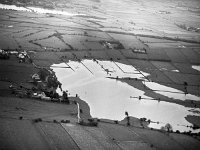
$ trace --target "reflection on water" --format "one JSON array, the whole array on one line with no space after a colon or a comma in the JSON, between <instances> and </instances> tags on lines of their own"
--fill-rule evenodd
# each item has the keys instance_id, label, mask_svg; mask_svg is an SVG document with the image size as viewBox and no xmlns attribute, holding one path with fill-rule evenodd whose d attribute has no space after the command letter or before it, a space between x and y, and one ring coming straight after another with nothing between
<instances>
[{"instance_id":1,"label":"reflection on water","mask_svg":"<svg viewBox=\"0 0 200 150\"><path fill-rule=\"evenodd\" d=\"M102 61L84 60L80 62L70 61L66 64L64 63L57 65L52 66L59 66L64 67L69 66L73 69L68 68L62 69L64 68L53 67L51 68L55 71L59 81L63 84L63 89L68 90L71 95L78 94L80 98L84 100L89 104L91 111L91 115L94 117L110 119L115 120L121 120L125 117L124 112L128 111L130 115L139 118L145 117L154 121L159 121L161 124L150 124L150 127L159 128L165 124L168 123L172 124L174 130L187 131L192 129L185 127L193 125L186 121L184 117L188 115L199 115L188 111L190 109L179 105L171 103L165 102L150 101L144 100L132 99L129 97L133 95L137 97L141 96L144 98L151 98L144 95L144 91L139 90L125 83L105 77L109 76L114 77L118 76L119 78L124 77L144 78L145 73L139 74L137 70L134 67L118 63L107 61ZM179 124L185 126L176 126ZM154 83L154 88L156 87Z\"/></svg>"},{"instance_id":2,"label":"reflection on water","mask_svg":"<svg viewBox=\"0 0 200 150\"><path fill-rule=\"evenodd\" d=\"M64 11L52 10L40 8L32 7L21 7L13 5L10 5L0 4L0 9L6 9L10 10L25 11L38 13L45 14L56 14L69 16L78 15L84 15L82 14L72 14L68 12Z\"/></svg>"}]
</instances>

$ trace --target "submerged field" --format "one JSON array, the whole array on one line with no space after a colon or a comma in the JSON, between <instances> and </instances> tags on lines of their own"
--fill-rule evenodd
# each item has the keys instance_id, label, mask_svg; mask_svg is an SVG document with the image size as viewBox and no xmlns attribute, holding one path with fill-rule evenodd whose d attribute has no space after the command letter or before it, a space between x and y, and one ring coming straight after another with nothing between
<instances>
[{"instance_id":1,"label":"submerged field","mask_svg":"<svg viewBox=\"0 0 200 150\"><path fill-rule=\"evenodd\" d=\"M198 132L200 130L194 130L190 127L196 126L200 127L200 50L200 21L199 12L200 2L193 0L191 2L180 0L175 2L169 1L164 2L157 0L153 2L149 2L145 0L141 1L85 0L64 2L61 0L55 3L47 1L42 1L38 0L34 1L29 0L18 3L12 1L2 2L0 13L0 48L10 51L21 51L26 50L35 64L41 67L51 67L55 71L59 81L63 83L63 89L68 90L72 96L79 95L81 99L88 103L92 117L115 120L121 120L125 117L124 112L128 111L130 116L140 118L144 117L151 120L150 127L159 128L167 123L172 124L174 130ZM1 78L5 77L6 71L10 80L18 79L18 77L12 77L12 63L9 70L1 64L5 72L1 72ZM19 11L7 9L11 4L18 6L11 9L24 9L24 11ZM119 143L121 147L129 149L125 143ZM80 140L75 135L74 139ZM75 131L67 131L70 133ZM140 144L145 147L146 145Z\"/></svg>"}]
</instances>

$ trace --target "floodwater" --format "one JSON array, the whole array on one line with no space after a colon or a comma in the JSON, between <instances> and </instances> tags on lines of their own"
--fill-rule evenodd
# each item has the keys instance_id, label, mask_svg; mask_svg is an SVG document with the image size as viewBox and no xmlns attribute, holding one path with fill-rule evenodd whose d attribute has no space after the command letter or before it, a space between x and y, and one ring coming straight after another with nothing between
<instances>
[{"instance_id":1,"label":"floodwater","mask_svg":"<svg viewBox=\"0 0 200 150\"><path fill-rule=\"evenodd\" d=\"M177 72L181 72L178 70L169 70L165 68L160 68L162 69L158 69L162 71L166 71Z\"/></svg>"},{"instance_id":2,"label":"floodwater","mask_svg":"<svg viewBox=\"0 0 200 150\"><path fill-rule=\"evenodd\" d=\"M64 11L52 10L40 8L32 7L23 7L12 5L0 4L0 9L6 9L11 10L24 11L33 12L43 14L51 14L64 15L69 16L80 15L84 15L82 14L74 14Z\"/></svg>"},{"instance_id":3,"label":"floodwater","mask_svg":"<svg viewBox=\"0 0 200 150\"><path fill-rule=\"evenodd\" d=\"M190 94L186 94L182 91L169 87L162 85L159 84L154 82L145 82L145 85L151 89L155 91L155 93L157 93L165 96L171 98L181 100L189 100L200 101L200 97Z\"/></svg>"},{"instance_id":4,"label":"floodwater","mask_svg":"<svg viewBox=\"0 0 200 150\"><path fill-rule=\"evenodd\" d=\"M193 65L192 68L198 71L200 71L200 65Z\"/></svg>"},{"instance_id":5,"label":"floodwater","mask_svg":"<svg viewBox=\"0 0 200 150\"><path fill-rule=\"evenodd\" d=\"M14 5L10 5L0 4L0 8L3 9L13 10L22 11L31 11L27 9L28 8L22 7L18 7Z\"/></svg>"},{"instance_id":6,"label":"floodwater","mask_svg":"<svg viewBox=\"0 0 200 150\"><path fill-rule=\"evenodd\" d=\"M89 60L83 60L78 62L76 61L69 61L68 63L56 64L52 65L52 68L56 74L59 80L62 84L63 89L68 90L70 95L74 95L78 94L80 98L88 103L90 107L90 112L93 117L103 118L115 120L120 120L124 119L125 115L125 111L128 111L129 115L135 117L140 118L144 117L153 121L159 122L159 124L151 123L149 127L159 128L169 122L173 127L174 130L186 131L193 130L185 126L193 126L184 119L188 115L199 115L189 111L190 109L177 104L165 102L159 102L151 100L143 100L133 99L129 97L133 95L136 97L140 97L148 99L153 99L144 95L144 92L114 78L118 76L119 78L126 77L142 79L146 80L147 73L138 71L132 66L119 63L111 61ZM145 82L146 86L153 88L163 88L164 86L154 83L149 82ZM174 89L165 87L163 90L172 90ZM69 67L64 69L63 67ZM112 78L108 78L106 77L114 77ZM194 109L198 111L200 109Z\"/></svg>"}]
</instances>

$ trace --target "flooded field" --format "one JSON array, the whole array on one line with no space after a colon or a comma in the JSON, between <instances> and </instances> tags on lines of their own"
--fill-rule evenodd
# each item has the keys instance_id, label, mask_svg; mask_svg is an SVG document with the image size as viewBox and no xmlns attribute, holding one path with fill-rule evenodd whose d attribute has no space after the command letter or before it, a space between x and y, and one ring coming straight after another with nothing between
<instances>
[{"instance_id":1,"label":"flooded field","mask_svg":"<svg viewBox=\"0 0 200 150\"><path fill-rule=\"evenodd\" d=\"M77 94L90 105L92 117L121 120L125 117L124 112L128 111L131 116L138 117L145 117L159 123L151 123L150 127L159 128L167 123L171 123L175 130L186 131L193 130L188 127L193 125L185 120L186 115L193 116L199 116L199 109L200 105L199 88L200 83L199 72L200 57L199 48L199 34L197 30L190 30L199 28L199 16L193 12L188 10L199 9L188 6L188 9L182 10L178 2L174 3L168 1L162 8L160 2L155 4L153 8L150 2L145 2L146 6L141 3L131 1L122 3L120 2L102 0L97 4L90 1L90 5L86 6L83 1L70 1L63 5L57 5L49 0L49 7L42 1L37 5L29 3L29 5L21 5L14 2L10 5L0 4L0 28L0 32L2 39L0 42L0 48L3 49L20 51L25 50L29 51L34 63L39 66L47 68L53 64L58 67L53 68L64 88L73 96ZM187 27L193 27L188 30ZM179 17L175 16L179 13ZM62 66L65 68L58 68Z\"/></svg>"},{"instance_id":2,"label":"flooded field","mask_svg":"<svg viewBox=\"0 0 200 150\"><path fill-rule=\"evenodd\" d=\"M0 72L0 149L67 149L114 149L130 149L195 150L200 149L200 33L200 0L179 0L175 1L169 0L164 1L159 0L57 0L0 0L0 47L1 51ZM18 57L22 54L26 55L25 60ZM128 124L128 119L126 111L130 117L130 128ZM8 53L10 59L4 59ZM100 120L92 120L91 116ZM55 90L58 84L59 89Z\"/></svg>"},{"instance_id":3,"label":"flooded field","mask_svg":"<svg viewBox=\"0 0 200 150\"><path fill-rule=\"evenodd\" d=\"M0 4L0 9L14 10L19 11L25 11L38 13L45 14L65 15L68 16L78 15L78 14L72 14L68 12L63 11L53 10L46 9L34 7L23 7L12 5L10 5ZM79 15L83 15L84 14L80 14Z\"/></svg>"},{"instance_id":4,"label":"flooded field","mask_svg":"<svg viewBox=\"0 0 200 150\"><path fill-rule=\"evenodd\" d=\"M174 130L187 131L192 130L190 127L193 125L186 121L185 118L188 115L200 115L189 111L192 108L187 108L183 106L177 104L166 102L160 102L156 100L150 100L154 98L145 95L145 91L140 90L131 86L126 83L119 81L118 78L133 78L142 82L143 84L159 93L167 96L171 98L176 99L186 100L186 99L199 101L200 97L195 96L190 94L185 95L184 92L171 88L153 82L149 82L147 79L148 74L144 72L138 70L132 66L117 62L112 61L92 60L86 60L88 59L80 61L69 61L68 63L56 64L52 65L52 69L55 71L59 81L63 84L63 89L68 90L69 94L74 96L78 93L78 96L89 104L91 112L92 117L103 118L114 120L120 120L124 119L125 115L124 116L125 111L128 111L130 115L138 118L142 118L144 117L158 123L151 123L149 127L159 128L167 123L172 124ZM131 96L138 97L137 99L132 99ZM195 111L200 111L200 109L196 108ZM143 99L139 100L139 95ZM64 69L61 67L69 67Z\"/></svg>"},{"instance_id":5,"label":"flooded field","mask_svg":"<svg viewBox=\"0 0 200 150\"><path fill-rule=\"evenodd\" d=\"M189 100L200 101L200 97L186 93L184 93L184 92L170 87L164 86L154 82L149 82L145 83L145 85L157 93L161 94L162 95L166 96L170 98L181 100Z\"/></svg>"},{"instance_id":6,"label":"flooded field","mask_svg":"<svg viewBox=\"0 0 200 150\"><path fill-rule=\"evenodd\" d=\"M192 68L198 71L200 71L200 66L196 65L193 65Z\"/></svg>"}]
</instances>

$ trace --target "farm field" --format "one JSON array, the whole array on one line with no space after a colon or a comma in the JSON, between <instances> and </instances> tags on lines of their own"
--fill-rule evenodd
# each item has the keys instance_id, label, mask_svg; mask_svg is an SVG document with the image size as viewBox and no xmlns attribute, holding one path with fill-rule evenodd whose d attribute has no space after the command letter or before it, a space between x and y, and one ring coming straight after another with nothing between
<instances>
[{"instance_id":1,"label":"farm field","mask_svg":"<svg viewBox=\"0 0 200 150\"><path fill-rule=\"evenodd\" d=\"M65 147L72 149L186 149L198 149L200 145L199 139L200 127L200 17L200 2L196 0L189 1L185 0L170 1L152 0L154 1L143 0L139 1L135 0L60 0L56 1L44 0L2 0L0 6L0 49L10 52L21 52L26 51L32 62L19 63L17 56L13 54L9 60L0 59L0 133L0 149L65 149ZM85 120L93 118L104 119L108 121L98 123L98 127L87 127L77 124L77 108L76 104L65 105L57 103L40 101L27 98L19 98L12 94L9 88L11 84L22 85L32 89L30 82L32 75L42 67L54 71L64 90L68 90L70 98L79 102L83 112L82 116ZM129 111L130 117L136 118L130 128L121 123L115 124L125 118L124 111ZM160 130L167 122L172 125L174 133L170 133ZM139 118L145 118L150 121L148 125L141 125ZM54 120L70 120L69 124L52 122ZM42 118L42 122L34 123L35 118ZM180 130L191 135L178 134ZM22 121L18 118L23 116ZM27 132L22 133L23 129ZM193 135L189 133L198 133Z\"/></svg>"}]
</instances>

